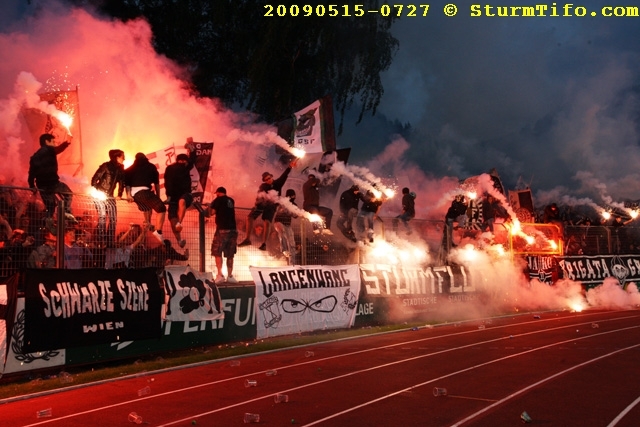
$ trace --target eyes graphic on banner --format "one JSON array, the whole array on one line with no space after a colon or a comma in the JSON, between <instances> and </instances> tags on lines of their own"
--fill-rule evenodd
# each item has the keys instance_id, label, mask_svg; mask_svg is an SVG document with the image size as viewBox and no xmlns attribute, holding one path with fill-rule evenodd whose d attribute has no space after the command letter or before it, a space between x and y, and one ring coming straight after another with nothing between
<instances>
[{"instance_id":1,"label":"eyes graphic on banner","mask_svg":"<svg viewBox=\"0 0 640 427\"><path fill-rule=\"evenodd\" d=\"M287 313L303 313L307 310L324 313L328 313L332 312L337 304L337 297L331 295L321 298L321 299L310 303L304 300L300 301L293 299L284 299L281 304L283 311Z\"/></svg>"}]
</instances>

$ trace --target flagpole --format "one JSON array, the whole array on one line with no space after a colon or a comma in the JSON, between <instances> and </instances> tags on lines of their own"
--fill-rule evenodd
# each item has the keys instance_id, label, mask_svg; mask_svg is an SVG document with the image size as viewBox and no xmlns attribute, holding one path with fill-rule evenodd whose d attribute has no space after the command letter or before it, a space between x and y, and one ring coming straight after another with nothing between
<instances>
[{"instance_id":1,"label":"flagpole","mask_svg":"<svg viewBox=\"0 0 640 427\"><path fill-rule=\"evenodd\" d=\"M83 161L82 140L80 112L80 108L79 91L77 84L76 86L76 101L77 99L76 108L76 118L78 125L78 133L80 141L80 162L78 168L73 176L75 177L78 173L83 174Z\"/></svg>"}]
</instances>

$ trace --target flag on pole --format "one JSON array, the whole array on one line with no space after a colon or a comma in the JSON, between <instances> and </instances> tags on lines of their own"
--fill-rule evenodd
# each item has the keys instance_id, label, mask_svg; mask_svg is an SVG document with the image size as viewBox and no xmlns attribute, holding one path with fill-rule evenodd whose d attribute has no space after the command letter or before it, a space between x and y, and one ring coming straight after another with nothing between
<instances>
[{"instance_id":1,"label":"flag on pole","mask_svg":"<svg viewBox=\"0 0 640 427\"><path fill-rule=\"evenodd\" d=\"M297 148L303 149L307 153L323 153L327 151L332 151L336 149L335 132L332 100L330 96L325 96L293 114L293 116L278 123L278 135L289 142L289 144Z\"/></svg>"}]
</instances>

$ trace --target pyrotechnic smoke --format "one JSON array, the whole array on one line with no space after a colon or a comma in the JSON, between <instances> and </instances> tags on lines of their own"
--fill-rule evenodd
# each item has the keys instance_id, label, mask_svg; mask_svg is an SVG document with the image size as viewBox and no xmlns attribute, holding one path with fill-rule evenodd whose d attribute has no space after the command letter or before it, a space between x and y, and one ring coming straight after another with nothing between
<instances>
[{"instance_id":1,"label":"pyrotechnic smoke","mask_svg":"<svg viewBox=\"0 0 640 427\"><path fill-rule=\"evenodd\" d=\"M364 167L352 165L347 165L343 162L335 162L328 173L329 182L336 178L343 177L349 178L353 183L359 186L362 191L370 191L379 193L379 197L383 194L387 197L393 197L394 191L389 187L385 186L380 178L375 175L368 169Z\"/></svg>"},{"instance_id":2,"label":"pyrotechnic smoke","mask_svg":"<svg viewBox=\"0 0 640 427\"><path fill-rule=\"evenodd\" d=\"M149 25L141 19L124 23L99 18L79 9L67 10L54 6L40 11L37 17L25 21L16 32L0 35L0 50L3 60L0 66L0 78L6 85L0 85L0 147L11 155L5 175L18 185L26 186L28 159L38 146L21 121L21 110L25 105L42 109L53 107L40 104L38 92L79 89L83 154L83 176L90 177L100 164L108 159L107 154L110 149L121 148L129 159L137 152L149 153L174 145L181 148L187 136L192 136L196 142L215 142L210 186L226 185L241 205L250 206L255 193L243 190L257 188L258 173L253 173L259 148L250 142L237 143L227 139L232 130L260 133L267 127L254 124L254 117L250 113L225 110L216 99L198 98L190 91L186 72L153 50ZM75 191L74 183L67 180Z\"/></svg>"},{"instance_id":3,"label":"pyrotechnic smoke","mask_svg":"<svg viewBox=\"0 0 640 427\"><path fill-rule=\"evenodd\" d=\"M619 309L633 309L640 306L640 295L636 283L629 283L625 288L621 287L617 279L609 277L604 280L602 285L588 290L586 296L588 303L593 306L614 310Z\"/></svg>"},{"instance_id":4,"label":"pyrotechnic smoke","mask_svg":"<svg viewBox=\"0 0 640 427\"><path fill-rule=\"evenodd\" d=\"M255 116L247 112L236 112L223 108L218 100L196 96L191 92L187 71L153 50L151 26L143 20L121 22L108 20L79 9L66 9L51 2L36 15L15 25L13 32L0 33L0 148L6 155L3 172L10 183L26 186L28 160L37 143L25 128L21 115L22 108L28 106L52 113L48 104L43 106L36 94L45 91L79 89L83 149L84 177L90 177L101 163L107 160L108 150L118 148L124 150L128 159L138 152L151 153L173 144L182 148L186 137L191 136L197 142L214 142L210 187L225 186L236 201L236 206L249 207L254 204L262 167L274 171L285 168L281 163L266 164L265 147L272 143L295 156L297 152L277 135L273 126L255 123ZM430 177L408 158L409 142L396 137L383 151L364 166L335 163L327 174L329 180L341 177L343 189L355 183L365 190L390 190L406 186L417 193L416 205L417 217L442 220L449 204L459 187L459 177ZM521 266L498 254L489 243L484 251L478 251L483 269L483 283L499 300L501 295L516 300L519 306L556 306L578 296L574 284L556 286L555 290L538 283L529 284L523 277ZM389 242L376 241L370 255L374 260L380 253L385 261L421 265L429 262L429 250L410 239L389 238ZM585 173L575 177L587 185L598 188L603 201L612 207L616 205L607 194L607 189ZM478 190L491 193L506 207L504 196L496 194L488 174L478 177ZM380 215L394 216L400 213L398 197L387 200L382 206ZM307 217L307 213L274 194L266 195L296 215ZM557 197L556 202L596 204L586 199L570 200ZM637 298L637 293L630 284L626 289L630 300ZM589 300L603 305L604 297L591 294ZM461 251L453 251L452 260L463 262ZM241 261L246 263L265 265L262 258ZM325 203L338 211L336 198Z\"/></svg>"}]
</instances>

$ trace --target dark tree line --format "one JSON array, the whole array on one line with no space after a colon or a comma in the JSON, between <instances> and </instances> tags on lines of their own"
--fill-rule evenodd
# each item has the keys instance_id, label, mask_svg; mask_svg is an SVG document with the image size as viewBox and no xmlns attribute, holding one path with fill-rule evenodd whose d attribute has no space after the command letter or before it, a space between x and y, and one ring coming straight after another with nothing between
<instances>
[{"instance_id":1,"label":"dark tree line","mask_svg":"<svg viewBox=\"0 0 640 427\"><path fill-rule=\"evenodd\" d=\"M318 4L329 5L315 1L292 2L288 0L268 3L262 0L67 0L78 6L95 6L101 13L125 21L144 17L150 24L154 35L154 45L156 50L188 68L195 91L202 96L220 98L227 106L238 105L261 115L264 120L272 122L286 117L324 95L332 95L335 108L340 117L340 132L345 110L355 103L361 104L359 122L366 112L375 113L384 91L379 75L389 67L398 48L398 42L389 32L395 17L384 18L380 13L365 13L360 17L354 16L353 5L348 6L351 17L316 16L315 9ZM297 17L265 17L266 4L285 5L289 11L292 5L310 4L315 8L312 16L305 17L301 8ZM378 9L379 5L377 0L360 0L364 10ZM343 6L339 6L340 15L344 13Z\"/></svg>"}]
</instances>

